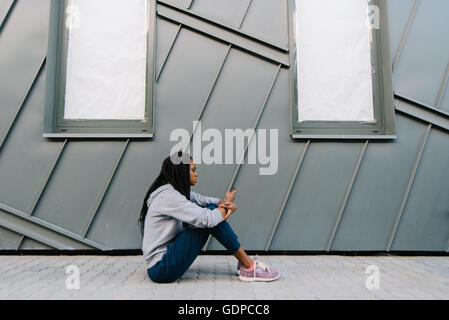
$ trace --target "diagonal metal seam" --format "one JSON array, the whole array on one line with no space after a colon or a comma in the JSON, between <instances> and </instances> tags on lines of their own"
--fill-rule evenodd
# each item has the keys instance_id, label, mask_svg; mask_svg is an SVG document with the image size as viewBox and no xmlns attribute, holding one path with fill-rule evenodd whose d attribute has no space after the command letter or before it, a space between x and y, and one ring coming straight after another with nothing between
<instances>
[{"instance_id":1,"label":"diagonal metal seam","mask_svg":"<svg viewBox=\"0 0 449 320\"><path fill-rule=\"evenodd\" d=\"M220 64L220 66L215 76L210 88L202 105L202 107L196 119L198 119L194 124L192 131L190 134L189 145L185 148L189 148L191 144L194 133L196 131L197 125L202 119L204 112L206 108L218 81L228 57L232 46L230 43L227 47L226 52Z\"/></svg>"},{"instance_id":2,"label":"diagonal metal seam","mask_svg":"<svg viewBox=\"0 0 449 320\"><path fill-rule=\"evenodd\" d=\"M326 251L329 252L331 248L337 231L344 213L345 208L354 184L355 180L357 176L369 142L369 140L366 140L363 146L356 164L353 171L350 182L347 189L340 209L334 226L330 237Z\"/></svg>"},{"instance_id":3,"label":"diagonal metal seam","mask_svg":"<svg viewBox=\"0 0 449 320\"><path fill-rule=\"evenodd\" d=\"M438 96L436 102L435 107L438 108L440 107L445 93L446 91L449 75L449 62L444 76L442 83Z\"/></svg>"},{"instance_id":4,"label":"diagonal metal seam","mask_svg":"<svg viewBox=\"0 0 449 320\"><path fill-rule=\"evenodd\" d=\"M395 54L395 55L392 67L393 73L395 70L398 62L402 52L402 48L403 48L407 38L409 31L410 28L414 20L419 2L421 0L415 0L414 4L411 11L410 15L405 28L399 44L399 46Z\"/></svg>"},{"instance_id":5,"label":"diagonal metal seam","mask_svg":"<svg viewBox=\"0 0 449 320\"><path fill-rule=\"evenodd\" d=\"M6 13L4 18L1 22L0 20L0 34L2 33L3 29L3 28L6 24L17 3L17 0L13 0L13 2Z\"/></svg>"},{"instance_id":6,"label":"diagonal metal seam","mask_svg":"<svg viewBox=\"0 0 449 320\"><path fill-rule=\"evenodd\" d=\"M245 156L254 135L254 133L258 126L262 115L265 109L270 96L272 92L280 71L282 65L278 65L274 76L265 97L261 107L260 108L254 124L252 128L252 132L245 147L240 159L237 163L236 168L230 182L227 190L230 191L234 185L237 176L239 172ZM210 241L211 237L209 237L204 247L207 251Z\"/></svg>"},{"instance_id":7,"label":"diagonal metal seam","mask_svg":"<svg viewBox=\"0 0 449 320\"><path fill-rule=\"evenodd\" d=\"M399 208L388 242L386 250L388 252L390 251L398 229L402 216L404 210L409 196L409 194L415 179L417 171L421 162L423 154L429 138L432 127L432 124L428 124L422 141L413 167L411 172L410 177Z\"/></svg>"},{"instance_id":8,"label":"diagonal metal seam","mask_svg":"<svg viewBox=\"0 0 449 320\"><path fill-rule=\"evenodd\" d=\"M255 132L258 126L263 113L265 109L274 87L275 83L278 78L281 67L280 63L277 68L274 76L265 97L261 107L260 108L252 129L251 135L248 140L248 143L245 145L244 150L238 162L237 163L236 168L229 184L228 191L230 191L234 185L237 176L239 172L250 144L255 134Z\"/></svg>"},{"instance_id":9,"label":"diagonal metal seam","mask_svg":"<svg viewBox=\"0 0 449 320\"><path fill-rule=\"evenodd\" d=\"M216 27L210 24L205 23L200 20L192 20L190 17L182 16L177 12L165 11L163 12L159 11L158 16L163 19L176 24L181 24L183 28L190 30L222 43L230 44L235 48L265 60L271 63L281 64L286 67L290 66L289 58L287 53L274 50L261 45L254 41L249 40L244 37L230 33L230 32Z\"/></svg>"},{"instance_id":10,"label":"diagonal metal seam","mask_svg":"<svg viewBox=\"0 0 449 320\"><path fill-rule=\"evenodd\" d=\"M21 235L20 239L17 246L15 250L20 250L20 248L25 238L25 236L31 239L45 244L55 249L63 249L63 246L58 244L56 241L49 241L48 238L38 236L35 232L30 232L30 230L23 228L18 227L13 223L6 221L4 221L2 217L2 213L0 211L0 226L9 230L16 233Z\"/></svg>"},{"instance_id":11,"label":"diagonal metal seam","mask_svg":"<svg viewBox=\"0 0 449 320\"><path fill-rule=\"evenodd\" d=\"M284 46L278 45L274 43L262 39L252 34L247 33L235 28L232 26L224 24L214 21L210 18L190 11L191 3L188 9L183 8L172 3L167 2L163 0L157 0L158 4L163 8L166 8L180 13L188 16L197 20L205 22L211 25L216 26L224 30L234 33L235 35L249 39L250 41L254 41L259 43L265 46L279 51L285 53L289 53L289 48ZM160 14L159 9L157 14Z\"/></svg>"},{"instance_id":12,"label":"diagonal metal seam","mask_svg":"<svg viewBox=\"0 0 449 320\"><path fill-rule=\"evenodd\" d=\"M28 214L3 203L0 203L0 209L8 213L25 220L57 233L61 235L71 239L87 245L94 248L102 250L108 250L109 248L92 240L82 238L80 235L66 229L44 220Z\"/></svg>"},{"instance_id":13,"label":"diagonal metal seam","mask_svg":"<svg viewBox=\"0 0 449 320\"><path fill-rule=\"evenodd\" d=\"M31 217L27 214L21 211L11 207L3 203L0 203L0 209L5 212L0 211L0 215L11 215L15 219L19 218L29 223L31 223L44 230L47 232L49 231L54 233L67 239L67 241L75 241L75 243L81 243L89 247L90 247L102 250L108 249L102 245L91 240L85 241L79 236L70 231L60 227L47 222L41 219L35 217ZM37 235L28 228L20 227L20 230L9 223L5 227L16 232L43 243L48 245L57 249L74 249L74 247L65 247L57 241L48 242L48 237L42 237ZM4 218L3 219L3 224L5 223Z\"/></svg>"},{"instance_id":14,"label":"diagonal metal seam","mask_svg":"<svg viewBox=\"0 0 449 320\"><path fill-rule=\"evenodd\" d=\"M22 234L19 242L18 243L17 248L16 246L16 250L19 250L25 238L25 235Z\"/></svg>"},{"instance_id":15,"label":"diagonal metal seam","mask_svg":"<svg viewBox=\"0 0 449 320\"><path fill-rule=\"evenodd\" d=\"M426 103L410 97L399 93L395 93L395 99L403 100L404 101L417 107L422 108L428 109L433 112L437 114L441 117L444 117L449 118L449 111L440 108L436 108Z\"/></svg>"},{"instance_id":16,"label":"diagonal metal seam","mask_svg":"<svg viewBox=\"0 0 449 320\"><path fill-rule=\"evenodd\" d=\"M68 141L66 138L53 162L53 163L41 188L39 193L34 202L29 212L29 216L32 216L35 210L35 209L41 198L43 193L47 187L49 181L55 170L55 169L60 161L62 155L68 143Z\"/></svg>"},{"instance_id":17,"label":"diagonal metal seam","mask_svg":"<svg viewBox=\"0 0 449 320\"><path fill-rule=\"evenodd\" d=\"M177 31L166 54L164 58L163 62L159 71L158 72L155 80L158 81L159 78L171 53L172 51L172 49L178 37L181 30L182 26L183 25L179 24L177 30Z\"/></svg>"},{"instance_id":18,"label":"diagonal metal seam","mask_svg":"<svg viewBox=\"0 0 449 320\"><path fill-rule=\"evenodd\" d=\"M273 227L272 231L268 240L266 244L265 251L268 251L271 246L273 240L276 233L283 214L286 206L290 197L291 192L296 181L299 172L306 154L308 150L311 140L308 140L302 151L293 175L291 179L286 193L283 200L278 214Z\"/></svg>"},{"instance_id":19,"label":"diagonal metal seam","mask_svg":"<svg viewBox=\"0 0 449 320\"><path fill-rule=\"evenodd\" d=\"M187 10L190 10L194 2L194 0L190 0L190 1L187 7Z\"/></svg>"},{"instance_id":20,"label":"diagonal metal seam","mask_svg":"<svg viewBox=\"0 0 449 320\"><path fill-rule=\"evenodd\" d=\"M88 224L87 224L82 233L82 237L85 239L87 234L89 231L91 227L92 223L95 218L102 203L107 193L119 166L128 147L131 139L127 139L123 146L120 154L107 180L107 182L103 191L99 198L95 207L90 216Z\"/></svg>"},{"instance_id":21,"label":"diagonal metal seam","mask_svg":"<svg viewBox=\"0 0 449 320\"><path fill-rule=\"evenodd\" d=\"M38 80L42 73L46 61L46 57L45 55L42 62L40 65L35 77L34 78L31 84L31 85L26 92L23 98L20 100L21 102L12 120L3 137L0 137L0 153L1 151L3 146L9 135L17 120L19 115L21 112L24 106L27 102L32 92L36 85Z\"/></svg>"},{"instance_id":22,"label":"diagonal metal seam","mask_svg":"<svg viewBox=\"0 0 449 320\"><path fill-rule=\"evenodd\" d=\"M250 7L252 3L252 0L248 0L248 3L245 9L244 13L238 26L238 30L241 30L242 26L247 15L249 11Z\"/></svg>"},{"instance_id":23,"label":"diagonal metal seam","mask_svg":"<svg viewBox=\"0 0 449 320\"><path fill-rule=\"evenodd\" d=\"M397 98L395 101L395 106L396 112L399 112L411 117L424 121L426 124L431 123L435 127L448 131L449 129L449 113L445 112L441 109L430 108L426 106L422 106L416 103L401 98Z\"/></svg>"}]
</instances>

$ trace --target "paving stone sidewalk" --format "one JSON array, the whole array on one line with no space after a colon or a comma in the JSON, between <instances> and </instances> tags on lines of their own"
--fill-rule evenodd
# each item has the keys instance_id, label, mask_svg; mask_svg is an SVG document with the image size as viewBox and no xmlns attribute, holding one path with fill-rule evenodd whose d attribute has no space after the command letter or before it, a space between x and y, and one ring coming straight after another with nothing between
<instances>
[{"instance_id":1,"label":"paving stone sidewalk","mask_svg":"<svg viewBox=\"0 0 449 320\"><path fill-rule=\"evenodd\" d=\"M155 284L147 276L143 256L124 256L120 257L100 256L0 256L0 299L174 299L178 300L191 299L257 300L272 299L417 299L449 299L449 257L408 257L386 256L353 257L343 256L259 256L258 260L277 267L281 272L281 279L270 283L246 283L239 281L236 271L236 259L231 256L200 256L182 278L172 284ZM79 270L79 289L76 289L76 270ZM67 266L76 266L73 270Z\"/></svg>"}]
</instances>

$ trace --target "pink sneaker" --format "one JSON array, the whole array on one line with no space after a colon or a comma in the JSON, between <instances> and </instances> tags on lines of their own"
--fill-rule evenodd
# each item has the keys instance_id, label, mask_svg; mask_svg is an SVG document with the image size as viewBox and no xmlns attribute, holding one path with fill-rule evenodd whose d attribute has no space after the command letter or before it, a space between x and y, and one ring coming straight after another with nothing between
<instances>
[{"instance_id":1,"label":"pink sneaker","mask_svg":"<svg viewBox=\"0 0 449 320\"><path fill-rule=\"evenodd\" d=\"M237 276L241 275L240 274L240 270L242 267L242 265L240 261L238 261L236 273ZM257 260L257 256L255 259Z\"/></svg>"},{"instance_id":2,"label":"pink sneaker","mask_svg":"<svg viewBox=\"0 0 449 320\"><path fill-rule=\"evenodd\" d=\"M240 274L240 270L242 267L242 265L240 261L238 261L237 266L236 275L239 276ZM257 260L258 258L257 254L256 257L252 258L253 257L249 257L253 260Z\"/></svg>"},{"instance_id":3,"label":"pink sneaker","mask_svg":"<svg viewBox=\"0 0 449 320\"><path fill-rule=\"evenodd\" d=\"M242 267L240 269L239 275L239 279L246 282L261 281L267 282L276 280L280 277L280 272L276 269L256 260L255 261L255 265L253 270L248 270Z\"/></svg>"}]
</instances>

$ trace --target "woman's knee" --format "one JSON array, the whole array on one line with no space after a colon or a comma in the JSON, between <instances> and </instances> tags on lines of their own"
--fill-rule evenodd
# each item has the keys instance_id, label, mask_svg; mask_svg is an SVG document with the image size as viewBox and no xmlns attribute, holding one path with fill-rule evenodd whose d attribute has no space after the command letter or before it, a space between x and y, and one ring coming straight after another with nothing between
<instances>
[{"instance_id":1,"label":"woman's knee","mask_svg":"<svg viewBox=\"0 0 449 320\"><path fill-rule=\"evenodd\" d=\"M219 230L223 232L231 233L231 234L236 236L230 224L226 221L223 221L214 227L214 228Z\"/></svg>"}]
</instances>

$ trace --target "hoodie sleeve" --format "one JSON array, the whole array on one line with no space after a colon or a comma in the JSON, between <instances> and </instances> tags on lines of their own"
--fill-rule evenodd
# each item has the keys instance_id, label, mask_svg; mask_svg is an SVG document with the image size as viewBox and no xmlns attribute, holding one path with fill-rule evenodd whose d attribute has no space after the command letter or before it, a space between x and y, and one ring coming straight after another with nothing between
<instances>
[{"instance_id":1,"label":"hoodie sleeve","mask_svg":"<svg viewBox=\"0 0 449 320\"><path fill-rule=\"evenodd\" d=\"M190 194L190 201L191 201L202 207L210 203L218 204L218 202L220 199L213 197L205 196L191 191Z\"/></svg>"},{"instance_id":2,"label":"hoodie sleeve","mask_svg":"<svg viewBox=\"0 0 449 320\"><path fill-rule=\"evenodd\" d=\"M172 191L162 196L157 206L157 210L160 214L167 215L191 225L200 228L212 228L214 227L223 221L223 217L218 209L211 210L206 208L201 207L195 203L186 199L183 195L176 191Z\"/></svg>"}]
</instances>

